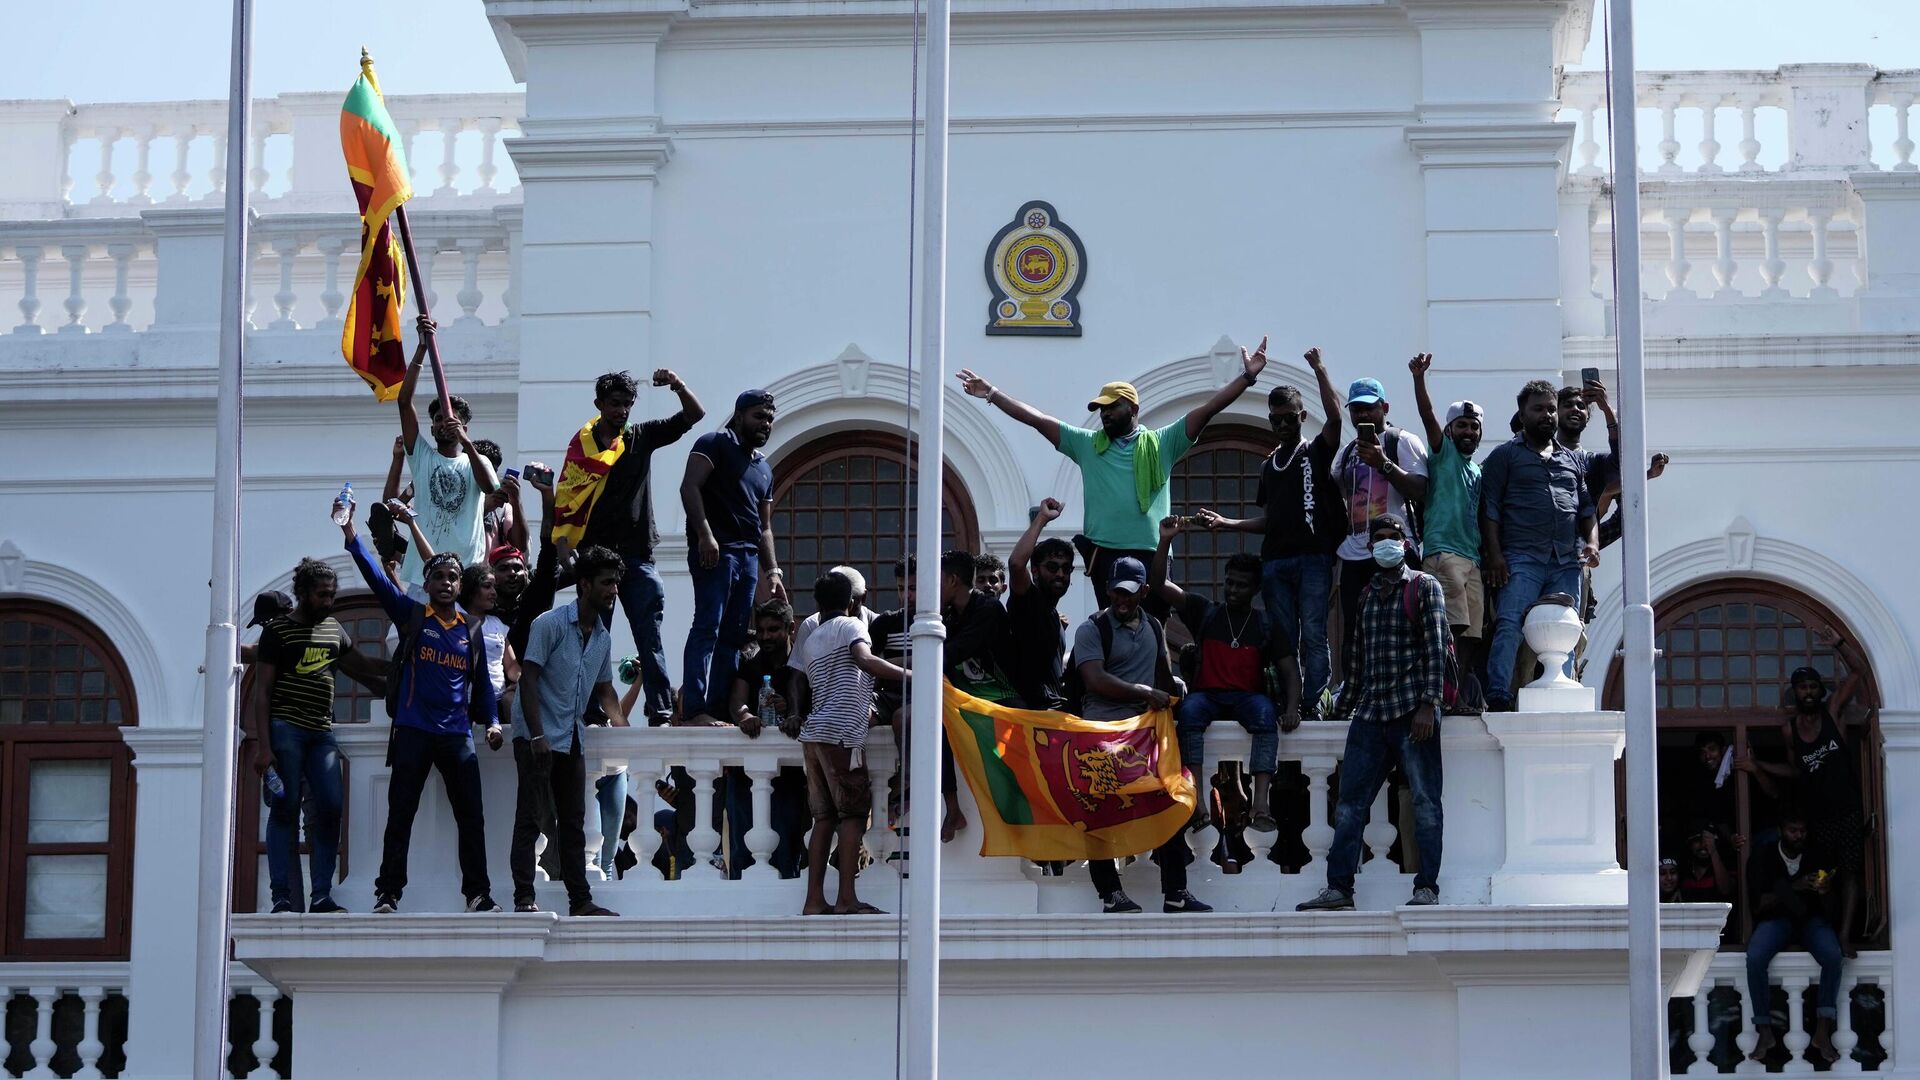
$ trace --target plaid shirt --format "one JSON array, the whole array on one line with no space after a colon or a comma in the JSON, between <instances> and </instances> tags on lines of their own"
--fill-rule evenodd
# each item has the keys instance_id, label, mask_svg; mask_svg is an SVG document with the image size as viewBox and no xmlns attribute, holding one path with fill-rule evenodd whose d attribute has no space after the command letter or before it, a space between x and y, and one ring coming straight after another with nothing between
<instances>
[{"instance_id":1,"label":"plaid shirt","mask_svg":"<svg viewBox=\"0 0 1920 1080\"><path fill-rule=\"evenodd\" d=\"M1353 719L1386 722L1405 716L1422 703L1432 704L1437 716L1442 707L1446 636L1450 633L1442 588L1436 578L1402 565L1397 571L1377 573L1363 593L1357 622L1358 640L1352 643L1361 662L1353 678L1350 712ZM1404 602L1406 582L1416 582L1415 622L1407 618Z\"/></svg>"}]
</instances>

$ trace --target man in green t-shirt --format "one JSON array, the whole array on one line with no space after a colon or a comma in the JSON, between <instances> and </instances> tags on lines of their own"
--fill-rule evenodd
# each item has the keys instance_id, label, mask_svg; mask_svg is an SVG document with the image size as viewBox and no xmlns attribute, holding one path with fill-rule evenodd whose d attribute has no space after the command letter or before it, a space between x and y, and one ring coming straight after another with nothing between
<instances>
[{"instance_id":1,"label":"man in green t-shirt","mask_svg":"<svg viewBox=\"0 0 1920 1080\"><path fill-rule=\"evenodd\" d=\"M1096 581L1106 581L1116 560L1129 557L1148 563L1158 542L1158 522L1171 514L1169 482L1174 464L1191 449L1210 420L1255 384L1267 361L1265 336L1252 354L1241 348L1242 371L1196 408L1163 427L1151 429L1139 426L1140 398L1133 384L1109 381L1086 406L1100 416L1099 430L1071 426L1003 392L966 368L957 374L968 394L992 404L1012 418L1034 429L1080 468L1084 497L1084 536L1094 549L1087 560L1087 574ZM1165 604L1156 597L1147 605L1164 619Z\"/></svg>"},{"instance_id":2,"label":"man in green t-shirt","mask_svg":"<svg viewBox=\"0 0 1920 1080\"><path fill-rule=\"evenodd\" d=\"M251 765L262 775L269 811L266 841L273 913L301 912L298 857L298 825L303 802L308 802L307 837L311 852L311 896L305 910L318 914L345 910L330 897L337 857L342 796L340 754L332 732L336 669L380 695L386 693L383 665L357 652L342 625L330 615L337 591L337 573L324 562L303 558L293 574L294 610L265 622L255 653L251 689L243 716L251 748ZM266 777L270 769L281 789L276 795Z\"/></svg>"},{"instance_id":3,"label":"man in green t-shirt","mask_svg":"<svg viewBox=\"0 0 1920 1080\"><path fill-rule=\"evenodd\" d=\"M1432 354L1416 354L1409 362L1418 410L1432 451L1428 461L1428 486L1423 509L1423 569L1439 579L1445 596L1449 622L1455 635L1462 672L1473 672L1479 669L1484 646L1485 596L1480 566L1482 541L1479 518L1481 467L1472 460L1482 441L1484 411L1472 401L1454 401L1448 408L1444 425L1436 415L1428 390L1426 375L1432 363Z\"/></svg>"}]
</instances>

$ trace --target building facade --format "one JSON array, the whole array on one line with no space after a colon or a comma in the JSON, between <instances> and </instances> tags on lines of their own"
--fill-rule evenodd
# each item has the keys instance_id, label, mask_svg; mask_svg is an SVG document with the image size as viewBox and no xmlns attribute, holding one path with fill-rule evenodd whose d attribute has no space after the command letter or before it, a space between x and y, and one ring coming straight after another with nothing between
<instances>
[{"instance_id":1,"label":"building facade","mask_svg":"<svg viewBox=\"0 0 1920 1080\"><path fill-rule=\"evenodd\" d=\"M1593 30L1587 0L1304 2L961 2L954 29L947 360L1072 423L1101 382L1134 381L1147 424L1164 424L1214 393L1264 334L1276 359L1176 474L1175 511L1244 504L1266 441L1264 390L1290 383L1320 412L1303 349L1320 346L1337 383L1379 377L1402 423L1415 426L1406 357L1433 352L1435 395L1503 406L1527 379L1613 378L1603 83L1571 71ZM843 560L865 568L883 608L902 541L910 400L913 5L896 1L486 0L485 10L524 94L411 96L386 72L420 197L410 206L451 383L511 464L559 461L605 370L678 370L719 422L741 388L772 390L780 558L797 585ZM80 104L0 103L0 309L20 313L0 353L0 754L10 1070L98 1068L146 1078L188 1075L200 768L203 637L221 233L221 103ZM1920 191L1907 124L1920 73L1810 64L1773 71L1643 74L1649 445L1672 459L1648 497L1662 636L1662 765L1677 776L1700 729L1773 753L1779 682L1802 661L1846 675L1845 642L1867 661L1872 714L1856 740L1877 808L1867 934L1847 976L1852 1064L1897 1073L1893 1030L1920 1031L1920 995L1899 996L1899 956L1920 956L1920 864L1888 842L1920 798L1920 588L1866 521L1904 536L1919 455L1898 420L1920 397ZM1447 907L1408 913L1383 797L1353 919L1278 916L1317 884L1339 733L1309 730L1282 743L1308 791L1300 871L1204 880L1226 914L1174 930L1151 916L1117 938L1081 877L1051 879L948 847L948 1072L1049 1076L1107 1047L1084 1034L1133 1005L1187 1035L1133 1046L1102 1067L1125 1075L1248 1067L1268 1056L1221 1034L1285 1024L1301 1070L1323 1075L1618 1076L1624 1071L1624 880L1616 866L1618 713L1581 711L1450 723ZM445 810L429 799L416 829L413 913L395 921L237 918L235 1075L535 1076L630 1053L659 1072L734 1076L816 1060L812 1071L879 1075L891 1051L895 928L801 925L794 882L689 877L603 883L624 918L599 925L457 916ZM323 506L344 480L377 492L397 426L339 360L339 323L358 225L337 147L337 92L276 97L257 106L241 566L245 594L285 586L301 555L343 559ZM1032 433L960 393L947 392L947 534L1005 556L1041 497L1063 498L1069 535L1081 516L1077 473ZM1077 335L994 335L993 241L1037 200L1078 238ZM1675 1061L1715 1072L1736 1036L1710 1032L1712 1002L1747 992L1738 953L1713 951L1727 911L1670 909L1668 984L1695 1003ZM703 731L640 729L594 741L597 768L686 769L705 791L728 764L767 784L790 748ZM365 911L384 804L382 710L358 696L340 707L349 772L342 898ZM691 611L676 446L655 455L672 667ZM1585 681L1607 707L1621 620L1617 547L1598 571ZM256 791L243 773L236 906L251 913L265 890ZM504 864L512 766L487 761L494 873ZM792 1008L743 1041L732 1015L742 994ZM1054 1021L988 1041L962 1035L1013 1011ZM1815 970L1794 953L1773 969L1791 999ZM1202 581L1227 549L1196 539L1186 573ZM665 391L644 390L635 417L673 411ZM1765 809L1742 788L1742 827L1760 827ZM1215 733L1209 755L1245 755L1245 741ZM693 847L721 832L703 799ZM884 865L871 892L893 911ZM660 841L635 831L642 867Z\"/></svg>"}]
</instances>

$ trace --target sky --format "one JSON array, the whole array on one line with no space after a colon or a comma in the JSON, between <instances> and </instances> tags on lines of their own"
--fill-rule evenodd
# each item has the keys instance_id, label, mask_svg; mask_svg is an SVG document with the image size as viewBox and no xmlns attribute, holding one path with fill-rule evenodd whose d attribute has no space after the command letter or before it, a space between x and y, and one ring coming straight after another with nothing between
<instances>
[{"instance_id":1,"label":"sky","mask_svg":"<svg viewBox=\"0 0 1920 1080\"><path fill-rule=\"evenodd\" d=\"M31 46L13 49L0 72L0 98L59 98L87 102L220 98L226 96L231 5L225 0L175 0L168 4L113 0L67 0L51 3L6 3L10 41ZM254 90L258 97L289 91L343 89L351 83L362 44L375 56L384 82L407 93L508 90L515 87L478 0L327 0L323 3L255 0ZM1643 69L1766 68L1797 62L1865 62L1884 68L1920 68L1920 4L1910 0L1642 0L1635 8L1639 64ZM1599 15L1584 66L1601 66Z\"/></svg>"}]
</instances>

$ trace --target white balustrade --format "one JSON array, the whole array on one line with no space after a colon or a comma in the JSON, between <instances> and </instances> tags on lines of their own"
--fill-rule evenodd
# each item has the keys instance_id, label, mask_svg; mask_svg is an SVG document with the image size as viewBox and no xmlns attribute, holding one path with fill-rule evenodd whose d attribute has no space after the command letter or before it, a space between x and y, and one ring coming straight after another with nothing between
<instances>
[{"instance_id":1,"label":"white balustrade","mask_svg":"<svg viewBox=\"0 0 1920 1080\"><path fill-rule=\"evenodd\" d=\"M44 252L42 246L35 244L16 244L14 248L14 255L22 267L22 295L17 305L23 320L13 329L13 333L37 335L45 332L37 323L37 318L43 304L38 295L38 268Z\"/></svg>"},{"instance_id":2,"label":"white balustrade","mask_svg":"<svg viewBox=\"0 0 1920 1080\"><path fill-rule=\"evenodd\" d=\"M1720 1065L1709 1058L1719 1049L1723 1061L1738 1055L1737 1074L1761 1074L1767 1069L1747 1059L1760 1040L1752 1019L1756 1011L1772 1017L1781 1049L1774 1053L1788 1058L1784 1073L1809 1073L1816 1070L1811 1054L1813 1007L1806 999L1817 990L1819 968L1808 954L1795 950L1776 955L1769 969L1770 987L1779 987L1785 998L1785 1014L1774 1012L1771 1000L1757 1011L1750 996L1744 952L1726 951L1716 954L1694 997L1688 1003L1693 1027L1684 1040L1691 1059L1676 1075L1695 1076L1720 1075ZM1857 959L1845 961L1831 1042L1840 1059L1827 1071L1846 1074L1892 1070L1896 1063L1890 1019L1893 1013L1893 955L1887 952L1862 952ZM1864 1038L1856 1026L1856 1009L1864 1016L1878 1014L1872 1039ZM1720 1040L1729 1036L1731 1045L1723 1048Z\"/></svg>"},{"instance_id":3,"label":"white balustrade","mask_svg":"<svg viewBox=\"0 0 1920 1080\"><path fill-rule=\"evenodd\" d=\"M1761 157L1777 162L1771 169L1791 171L1870 168L1915 172L1908 114L1920 90L1920 71L1878 71L1864 65L1789 65L1775 70L1639 71L1635 105L1657 114L1658 126L1642 125L1649 141L1641 147L1642 173L1663 177L1723 175L1717 121L1719 109L1737 110L1740 120L1739 160L1732 173L1769 172ZM1565 118L1577 124L1578 175L1600 175L1609 153L1605 72L1567 72L1559 94ZM1793 124L1789 117L1798 107L1804 116L1832 115L1835 106L1864 118L1868 109L1885 109L1892 115L1893 138L1878 138L1866 123ZM1677 123L1684 117L1699 124L1700 136L1692 155L1685 155Z\"/></svg>"},{"instance_id":4,"label":"white balustrade","mask_svg":"<svg viewBox=\"0 0 1920 1080\"><path fill-rule=\"evenodd\" d=\"M110 1047L102 1038L102 1006L109 998L124 996L128 969L124 962L41 963L23 962L6 965L5 978L0 980L0 1006L25 998L31 1000L33 1021L30 1030L20 1033L18 1042L0 1041L0 1060L24 1053L31 1064L18 1076L47 1080L62 1074L54 1072L53 1062L65 1053L78 1064L69 1075L79 1080L98 1080L102 1075L100 1063L110 1050L125 1051L123 1046ZM137 1075L123 1068L121 1075ZM79 1025L72 1023L77 1012Z\"/></svg>"},{"instance_id":5,"label":"white balustrade","mask_svg":"<svg viewBox=\"0 0 1920 1080\"><path fill-rule=\"evenodd\" d=\"M83 286L83 272L90 248L83 243L62 245L61 252L69 271L69 289L68 296L63 305L68 314L68 323L60 328L60 333L86 333L84 319L87 307Z\"/></svg>"}]
</instances>

